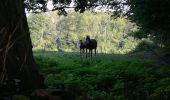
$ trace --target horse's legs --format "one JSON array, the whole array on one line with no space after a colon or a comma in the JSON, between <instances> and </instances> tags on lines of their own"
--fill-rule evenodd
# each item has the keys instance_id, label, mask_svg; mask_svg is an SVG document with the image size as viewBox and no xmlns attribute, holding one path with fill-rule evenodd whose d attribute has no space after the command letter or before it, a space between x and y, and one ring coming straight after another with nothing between
<instances>
[{"instance_id":1,"label":"horse's legs","mask_svg":"<svg viewBox=\"0 0 170 100\"><path fill-rule=\"evenodd\" d=\"M83 49L83 58L85 54L85 49Z\"/></svg>"},{"instance_id":2,"label":"horse's legs","mask_svg":"<svg viewBox=\"0 0 170 100\"><path fill-rule=\"evenodd\" d=\"M96 47L95 49L95 57L96 55Z\"/></svg>"},{"instance_id":3,"label":"horse's legs","mask_svg":"<svg viewBox=\"0 0 170 100\"><path fill-rule=\"evenodd\" d=\"M90 57L91 48L90 50L89 48L89 52L88 56Z\"/></svg>"},{"instance_id":4,"label":"horse's legs","mask_svg":"<svg viewBox=\"0 0 170 100\"><path fill-rule=\"evenodd\" d=\"M87 57L87 47L86 49L86 59Z\"/></svg>"}]
</instances>

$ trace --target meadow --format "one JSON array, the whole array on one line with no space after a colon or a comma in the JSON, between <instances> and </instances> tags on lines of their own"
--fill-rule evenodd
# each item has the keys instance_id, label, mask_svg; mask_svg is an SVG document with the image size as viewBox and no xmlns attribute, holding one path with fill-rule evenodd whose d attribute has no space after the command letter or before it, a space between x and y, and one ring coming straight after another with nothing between
<instances>
[{"instance_id":1,"label":"meadow","mask_svg":"<svg viewBox=\"0 0 170 100\"><path fill-rule=\"evenodd\" d=\"M82 58L78 52L64 52L46 51L41 52L34 52L34 56L39 69L41 73L45 78L45 83L49 89L61 89L67 91L69 95L66 96L70 99L66 100L168 100L170 97L170 71L169 67L155 64L155 62L150 59L142 58L138 56L118 54L99 54L95 57L91 58Z\"/></svg>"}]
</instances>

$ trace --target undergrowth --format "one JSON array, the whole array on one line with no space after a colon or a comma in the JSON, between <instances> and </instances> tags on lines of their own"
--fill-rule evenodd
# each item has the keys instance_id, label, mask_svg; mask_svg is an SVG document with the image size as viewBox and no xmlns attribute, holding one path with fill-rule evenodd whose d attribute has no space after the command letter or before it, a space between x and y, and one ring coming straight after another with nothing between
<instances>
[{"instance_id":1,"label":"undergrowth","mask_svg":"<svg viewBox=\"0 0 170 100\"><path fill-rule=\"evenodd\" d=\"M66 54L68 53L60 54L53 54L49 53L45 55L43 54L39 54L35 55L36 62L38 63L40 71L44 75L45 79L45 83L49 88L54 89L64 89L70 92L72 96L76 97L76 100L170 100L170 68L163 66L157 66L153 65L150 61L137 59L105 59L104 57L100 58L98 57L90 59L91 58L82 58L75 54Z\"/></svg>"}]
</instances>

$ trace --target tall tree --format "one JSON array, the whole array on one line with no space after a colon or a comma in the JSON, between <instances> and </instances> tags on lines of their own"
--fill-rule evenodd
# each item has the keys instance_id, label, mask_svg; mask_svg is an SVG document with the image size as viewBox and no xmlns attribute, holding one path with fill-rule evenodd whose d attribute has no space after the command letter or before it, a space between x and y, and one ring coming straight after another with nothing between
<instances>
[{"instance_id":1,"label":"tall tree","mask_svg":"<svg viewBox=\"0 0 170 100\"><path fill-rule=\"evenodd\" d=\"M1 1L0 2L0 49L0 87L4 87L2 86L5 85L7 81L11 81L15 79L21 80L20 89L25 90L37 88L39 88L43 86L43 78L39 73L37 69L37 66L33 58L32 47L32 45L29 30L27 23L26 15L24 9L24 1L22 0L3 0Z\"/></svg>"}]
</instances>

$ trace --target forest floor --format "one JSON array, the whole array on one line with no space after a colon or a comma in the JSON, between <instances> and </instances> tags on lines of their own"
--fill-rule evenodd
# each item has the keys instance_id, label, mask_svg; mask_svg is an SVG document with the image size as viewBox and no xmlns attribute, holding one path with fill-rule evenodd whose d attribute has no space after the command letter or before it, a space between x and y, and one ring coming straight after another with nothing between
<instances>
[{"instance_id":1,"label":"forest floor","mask_svg":"<svg viewBox=\"0 0 170 100\"><path fill-rule=\"evenodd\" d=\"M166 52L154 51L140 51L127 54L109 54L99 53L95 56L86 58L85 55L82 57L79 52L67 52L45 51L35 51L34 56L40 72L45 78L44 82L48 89L42 89L32 92L38 93L55 98L61 98L64 100L170 100L170 74L169 63L169 56ZM29 97L22 95L14 95L13 98L18 98L13 100L30 100ZM57 100L61 100L61 99L54 99Z\"/></svg>"},{"instance_id":2,"label":"forest floor","mask_svg":"<svg viewBox=\"0 0 170 100\"><path fill-rule=\"evenodd\" d=\"M39 67L40 72L42 73L45 78L45 83L49 89L65 89L69 92L67 97L71 96L76 98L76 100L134 100L134 98L138 100L169 100L170 87L170 71L168 61L169 60L164 58L166 53L161 52L145 51L135 52L127 54L109 54L99 53L95 56L86 58L85 55L82 57L79 52L67 52L45 51L34 52L35 59Z\"/></svg>"},{"instance_id":3,"label":"forest floor","mask_svg":"<svg viewBox=\"0 0 170 100\"><path fill-rule=\"evenodd\" d=\"M131 60L138 59L150 61L153 62L151 63L155 65L162 66L160 65L170 66L170 54L166 54L166 52L161 51L157 50L153 51L152 49L152 51L146 50L148 51L144 50L146 51L131 52L133 53L125 54L110 54L102 53L98 53L97 56L94 56L94 53L92 59L105 59L109 60L113 59L116 60L114 59L122 60L120 59L127 60ZM44 51L42 52L35 52L34 54L35 56L40 55L48 55L46 56L51 57L53 58L59 56L59 57L63 55L65 55L63 56L67 55L69 59L70 56L75 57L79 57L81 59L86 59L85 55L86 54L82 55L81 56L79 52L65 52L49 51Z\"/></svg>"}]
</instances>

